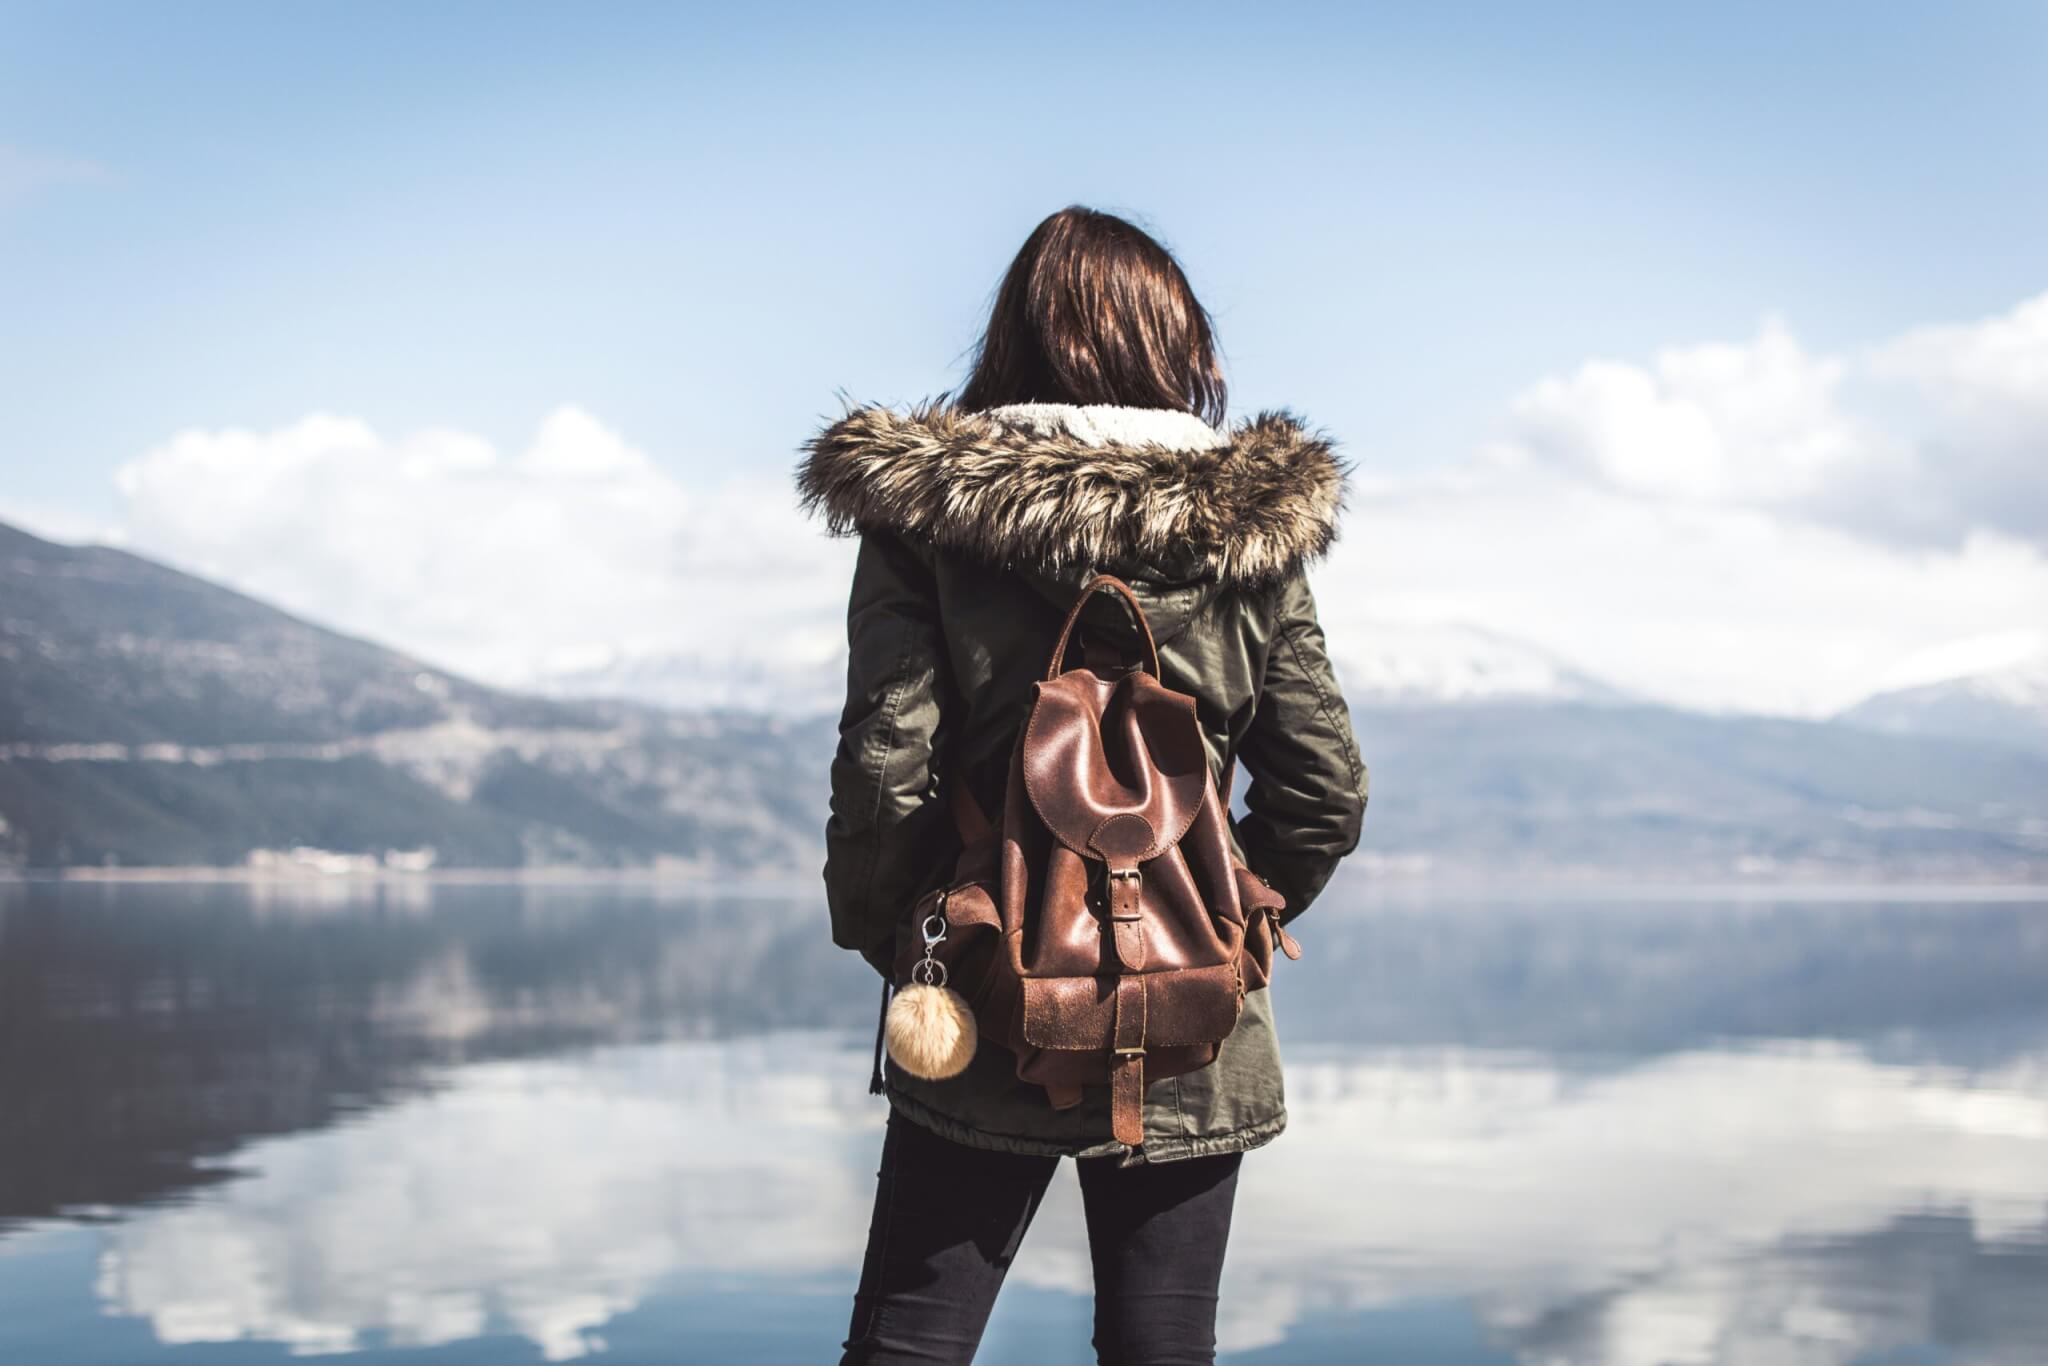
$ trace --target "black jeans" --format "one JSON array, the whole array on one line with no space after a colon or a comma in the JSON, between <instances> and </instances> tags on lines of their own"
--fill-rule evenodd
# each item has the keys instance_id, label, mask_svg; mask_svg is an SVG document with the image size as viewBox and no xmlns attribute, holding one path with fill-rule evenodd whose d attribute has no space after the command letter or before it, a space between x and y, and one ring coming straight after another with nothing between
<instances>
[{"instance_id":1,"label":"black jeans","mask_svg":"<svg viewBox=\"0 0 2048 1366\"><path fill-rule=\"evenodd\" d=\"M888 1363L970 1363L997 1295L1060 1159L1013 1154L970 1147L941 1137L892 1112L886 1128L873 1219L841 1366ZM1214 1359L1217 1296L1242 1153L1232 1153L1120 1168L1113 1157L1077 1161L1096 1286L1093 1347L1102 1366L1210 1366Z\"/></svg>"}]
</instances>

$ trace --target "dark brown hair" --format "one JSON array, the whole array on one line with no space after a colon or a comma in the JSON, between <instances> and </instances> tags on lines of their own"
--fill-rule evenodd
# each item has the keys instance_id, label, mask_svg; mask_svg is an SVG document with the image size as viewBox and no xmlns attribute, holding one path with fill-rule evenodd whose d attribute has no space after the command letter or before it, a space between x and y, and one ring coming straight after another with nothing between
<instances>
[{"instance_id":1,"label":"dark brown hair","mask_svg":"<svg viewBox=\"0 0 2048 1366\"><path fill-rule=\"evenodd\" d=\"M1028 401L1169 408L1195 413L1214 425L1223 422L1227 388L1215 352L1212 323L1171 254L1154 238L1122 218L1076 205L1050 215L1035 228L1010 266L998 290L988 324L976 348L973 371L952 406L966 411Z\"/></svg>"}]
</instances>

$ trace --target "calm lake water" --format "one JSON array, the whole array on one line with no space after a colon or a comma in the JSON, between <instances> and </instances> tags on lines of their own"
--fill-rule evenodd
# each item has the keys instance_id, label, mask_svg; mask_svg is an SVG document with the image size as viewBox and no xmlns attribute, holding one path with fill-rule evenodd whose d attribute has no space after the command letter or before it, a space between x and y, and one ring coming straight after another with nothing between
<instances>
[{"instance_id":1,"label":"calm lake water","mask_svg":"<svg viewBox=\"0 0 2048 1366\"><path fill-rule=\"evenodd\" d=\"M865 1092L875 983L861 963L832 949L815 899L713 901L615 888L402 887L281 891L237 886L0 884L0 1363L268 1363L307 1353L346 1353L367 1363L819 1363L837 1359L866 1226L884 1107ZM1329 898L1298 925L1308 956L1282 968L1274 1000L1289 1062L1290 1129L1245 1166L1220 1330L1230 1363L1921 1365L2048 1362L2048 899L1741 897L1644 893L1583 899ZM1037 1365L1088 1359L1088 1262L1071 1172L1058 1181L1015 1266L980 1361Z\"/></svg>"}]
</instances>

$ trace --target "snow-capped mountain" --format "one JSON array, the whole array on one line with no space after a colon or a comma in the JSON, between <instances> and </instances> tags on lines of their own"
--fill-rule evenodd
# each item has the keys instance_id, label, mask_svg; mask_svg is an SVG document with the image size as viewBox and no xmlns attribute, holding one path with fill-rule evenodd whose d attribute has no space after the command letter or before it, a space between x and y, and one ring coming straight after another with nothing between
<instances>
[{"instance_id":1,"label":"snow-capped mountain","mask_svg":"<svg viewBox=\"0 0 2048 1366\"><path fill-rule=\"evenodd\" d=\"M1347 696L1356 705L1409 705L1532 702L1616 703L1630 700L1622 692L1535 645L1473 626L1349 621L1332 638L1344 642L1336 647L1338 669Z\"/></svg>"},{"instance_id":2,"label":"snow-capped mountain","mask_svg":"<svg viewBox=\"0 0 2048 1366\"><path fill-rule=\"evenodd\" d=\"M835 713L842 702L845 683L844 649L836 649L798 663L721 653L619 652L607 658L536 670L510 682L522 691L555 698L616 699L669 708L733 710L794 717Z\"/></svg>"},{"instance_id":3,"label":"snow-capped mountain","mask_svg":"<svg viewBox=\"0 0 2048 1366\"><path fill-rule=\"evenodd\" d=\"M1895 685L1881 690L1839 714L1839 721L1888 733L1947 737L2048 751L2048 633L2025 631L1959 642L1908 664Z\"/></svg>"},{"instance_id":4,"label":"snow-capped mountain","mask_svg":"<svg viewBox=\"0 0 2048 1366\"><path fill-rule=\"evenodd\" d=\"M355 869L630 868L701 878L808 875L817 865L836 712L798 704L807 695L837 704L837 654L812 673L747 672L730 659L581 660L594 673L552 680L570 699L488 686L118 549L58 545L0 525L0 869L124 865ZM1538 649L1472 628L1358 627L1347 621L1331 632L1373 789L1361 868L1451 876L2048 878L2048 752L1815 721L1704 715L1629 699ZM2009 659L1996 669L1915 684L2038 717L2041 679ZM1948 714L1921 696L1917 719ZM627 699L636 695L684 703L679 710Z\"/></svg>"},{"instance_id":5,"label":"snow-capped mountain","mask_svg":"<svg viewBox=\"0 0 2048 1366\"><path fill-rule=\"evenodd\" d=\"M1357 705L1411 706L1497 702L1620 703L1631 698L1534 644L1472 626L1348 621L1331 635L1345 694ZM666 707L728 709L794 716L837 713L844 684L844 650L815 651L804 662L710 651L691 653L621 651L603 658L542 670L509 681L521 691L556 698L612 698Z\"/></svg>"}]
</instances>

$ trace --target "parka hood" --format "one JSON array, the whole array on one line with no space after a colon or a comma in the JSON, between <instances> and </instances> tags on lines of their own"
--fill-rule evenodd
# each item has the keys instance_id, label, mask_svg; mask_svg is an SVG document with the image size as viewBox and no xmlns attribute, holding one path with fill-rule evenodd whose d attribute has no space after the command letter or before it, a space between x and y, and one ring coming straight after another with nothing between
<instances>
[{"instance_id":1,"label":"parka hood","mask_svg":"<svg viewBox=\"0 0 2048 1366\"><path fill-rule=\"evenodd\" d=\"M840 535L881 528L986 562L1022 568L1059 582L1095 569L1172 583L1254 586L1270 583L1326 552L1336 535L1347 469L1328 440L1285 411L1268 411L1219 430L1191 413L1114 405L1016 404L965 413L928 402L901 413L882 406L856 406L808 441L796 476L802 504Z\"/></svg>"}]
</instances>

